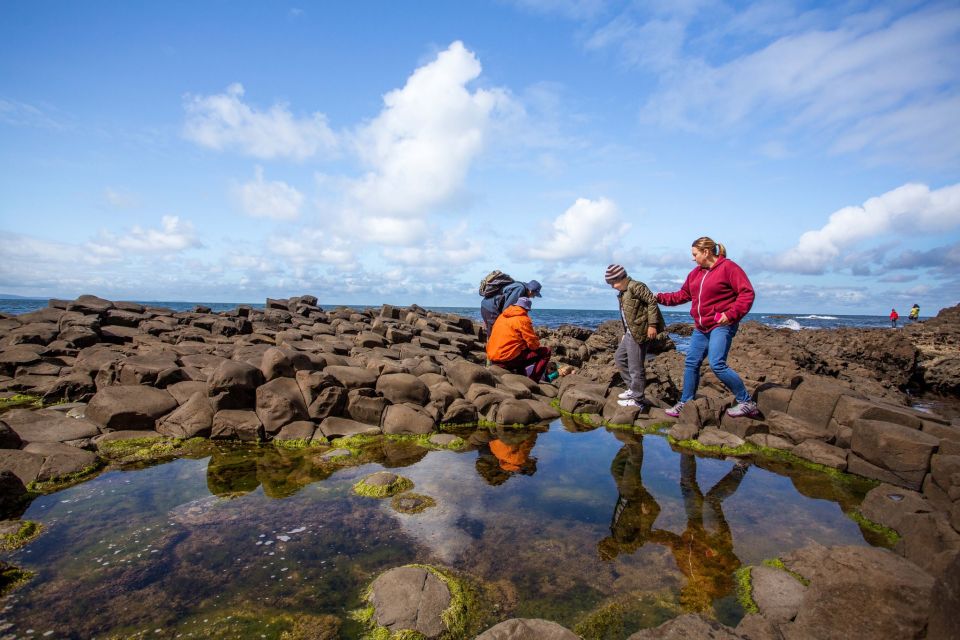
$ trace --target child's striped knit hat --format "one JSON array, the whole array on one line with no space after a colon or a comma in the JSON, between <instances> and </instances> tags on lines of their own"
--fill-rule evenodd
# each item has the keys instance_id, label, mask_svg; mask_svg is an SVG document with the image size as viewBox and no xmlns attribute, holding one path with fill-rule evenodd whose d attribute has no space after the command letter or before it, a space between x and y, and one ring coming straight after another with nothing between
<instances>
[{"instance_id":1,"label":"child's striped knit hat","mask_svg":"<svg viewBox=\"0 0 960 640\"><path fill-rule=\"evenodd\" d=\"M607 267L605 274L605 279L608 284L613 284L627 277L627 273L623 266L616 264L612 264Z\"/></svg>"}]
</instances>

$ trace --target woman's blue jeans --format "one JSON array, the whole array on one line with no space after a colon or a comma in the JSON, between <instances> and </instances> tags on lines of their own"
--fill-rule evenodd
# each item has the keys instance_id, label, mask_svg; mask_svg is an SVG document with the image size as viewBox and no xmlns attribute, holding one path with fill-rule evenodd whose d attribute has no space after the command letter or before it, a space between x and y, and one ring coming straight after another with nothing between
<instances>
[{"instance_id":1,"label":"woman's blue jeans","mask_svg":"<svg viewBox=\"0 0 960 640\"><path fill-rule=\"evenodd\" d=\"M700 381L700 367L705 357L709 357L709 365L716 376L735 396L737 403L750 401L750 395L738 374L728 367L726 360L734 337L739 327L739 323L714 327L708 334L694 329L685 362L684 379L681 402L693 400Z\"/></svg>"}]
</instances>

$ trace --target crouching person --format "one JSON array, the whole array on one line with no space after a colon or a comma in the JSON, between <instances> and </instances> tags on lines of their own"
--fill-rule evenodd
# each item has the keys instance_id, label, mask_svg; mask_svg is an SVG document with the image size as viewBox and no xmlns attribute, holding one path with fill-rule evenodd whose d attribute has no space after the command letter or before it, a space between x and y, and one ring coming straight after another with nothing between
<instances>
[{"instance_id":1,"label":"crouching person","mask_svg":"<svg viewBox=\"0 0 960 640\"><path fill-rule=\"evenodd\" d=\"M540 382L550 362L551 352L549 347L541 346L528 313L531 307L531 298L520 297L515 304L507 307L494 323L486 347L487 356L490 362L511 372L527 376L536 382Z\"/></svg>"}]
</instances>

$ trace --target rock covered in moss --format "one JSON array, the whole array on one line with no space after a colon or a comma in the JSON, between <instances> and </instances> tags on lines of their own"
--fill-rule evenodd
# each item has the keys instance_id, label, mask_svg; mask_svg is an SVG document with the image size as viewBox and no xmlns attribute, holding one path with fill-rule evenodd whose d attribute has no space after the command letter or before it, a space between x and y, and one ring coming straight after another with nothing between
<instances>
[{"instance_id":1,"label":"rock covered in moss","mask_svg":"<svg viewBox=\"0 0 960 640\"><path fill-rule=\"evenodd\" d=\"M353 486L354 493L364 496L378 498L383 498L390 497L402 492L410 489L414 486L412 481L407 478L386 471L382 471L370 475L362 479Z\"/></svg>"},{"instance_id":2,"label":"rock covered in moss","mask_svg":"<svg viewBox=\"0 0 960 640\"><path fill-rule=\"evenodd\" d=\"M369 601L374 609L374 619L376 623L392 632L407 630L415 631L427 638L436 638L448 630L443 615L451 603L451 593L447 585L430 571L422 567L405 566L391 569L380 575L371 585Z\"/></svg>"}]
</instances>

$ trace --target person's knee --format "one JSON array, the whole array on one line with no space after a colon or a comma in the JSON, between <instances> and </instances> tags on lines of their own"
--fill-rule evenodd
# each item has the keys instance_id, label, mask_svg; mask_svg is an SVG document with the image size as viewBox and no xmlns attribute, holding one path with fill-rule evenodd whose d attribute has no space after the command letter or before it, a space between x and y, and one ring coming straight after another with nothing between
<instances>
[{"instance_id":1,"label":"person's knee","mask_svg":"<svg viewBox=\"0 0 960 640\"><path fill-rule=\"evenodd\" d=\"M719 357L717 358L710 358L709 365L711 369L715 374L719 374L729 369L727 362L724 358Z\"/></svg>"}]
</instances>

